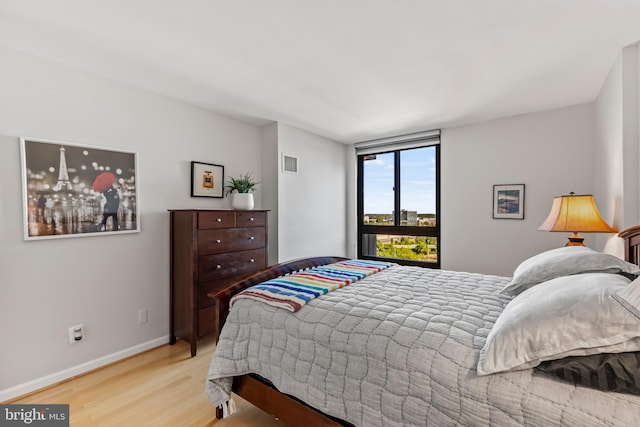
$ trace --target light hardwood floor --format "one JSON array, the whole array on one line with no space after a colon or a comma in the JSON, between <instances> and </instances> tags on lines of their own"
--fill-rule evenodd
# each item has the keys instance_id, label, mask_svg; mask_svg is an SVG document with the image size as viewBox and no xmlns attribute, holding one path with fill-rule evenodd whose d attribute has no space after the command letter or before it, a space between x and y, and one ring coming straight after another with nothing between
<instances>
[{"instance_id":1,"label":"light hardwood floor","mask_svg":"<svg viewBox=\"0 0 640 427\"><path fill-rule=\"evenodd\" d=\"M110 427L147 426L188 427L205 426L228 427L261 426L270 427L284 426L267 414L234 395L239 411L224 420L215 420L215 409L209 401L204 391L206 374L215 345L212 339L199 340L197 356L191 359L188 342L178 341L174 346L166 345L151 350L45 389L11 401L8 403L70 404L70 425L75 427L92 426Z\"/></svg>"}]
</instances>

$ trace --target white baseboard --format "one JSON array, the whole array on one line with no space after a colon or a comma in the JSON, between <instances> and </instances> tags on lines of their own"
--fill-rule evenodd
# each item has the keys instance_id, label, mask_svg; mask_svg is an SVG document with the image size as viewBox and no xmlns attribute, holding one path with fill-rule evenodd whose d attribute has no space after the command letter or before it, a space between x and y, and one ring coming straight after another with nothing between
<instances>
[{"instance_id":1,"label":"white baseboard","mask_svg":"<svg viewBox=\"0 0 640 427\"><path fill-rule=\"evenodd\" d=\"M58 372L47 375L6 389L0 390L0 403L57 383L126 358L153 348L160 346L169 342L169 335L161 337L102 357L100 357Z\"/></svg>"}]
</instances>

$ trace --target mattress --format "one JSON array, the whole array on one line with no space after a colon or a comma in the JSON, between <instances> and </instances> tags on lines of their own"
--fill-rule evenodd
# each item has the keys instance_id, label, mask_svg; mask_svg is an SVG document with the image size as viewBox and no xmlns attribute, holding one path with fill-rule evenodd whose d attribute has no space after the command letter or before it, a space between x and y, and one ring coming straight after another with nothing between
<instances>
[{"instance_id":1,"label":"mattress","mask_svg":"<svg viewBox=\"0 0 640 427\"><path fill-rule=\"evenodd\" d=\"M530 369L478 377L476 370L479 354L494 323L511 298L499 292L509 281L507 277L402 266L392 267L311 301L299 311L294 313L256 301L238 300L232 307L211 361L206 383L206 391L214 406L229 400L233 376L254 373L268 379L279 391L293 396L325 413L358 426L423 426L427 425L498 426L620 426L637 425L640 418L640 397L631 395L600 391L563 382Z\"/></svg>"}]
</instances>

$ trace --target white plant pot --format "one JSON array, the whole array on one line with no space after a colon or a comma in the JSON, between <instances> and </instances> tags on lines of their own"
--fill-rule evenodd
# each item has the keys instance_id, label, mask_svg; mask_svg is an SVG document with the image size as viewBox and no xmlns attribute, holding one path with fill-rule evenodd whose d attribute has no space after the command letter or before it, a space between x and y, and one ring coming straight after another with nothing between
<instances>
[{"instance_id":1,"label":"white plant pot","mask_svg":"<svg viewBox=\"0 0 640 427\"><path fill-rule=\"evenodd\" d=\"M250 210L254 208L254 202L253 193L232 193L232 208L240 210Z\"/></svg>"}]
</instances>

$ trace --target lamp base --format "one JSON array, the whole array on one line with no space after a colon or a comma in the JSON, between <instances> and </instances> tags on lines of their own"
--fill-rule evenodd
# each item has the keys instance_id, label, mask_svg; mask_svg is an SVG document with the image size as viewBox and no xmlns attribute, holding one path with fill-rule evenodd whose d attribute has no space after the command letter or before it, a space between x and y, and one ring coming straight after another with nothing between
<instances>
[{"instance_id":1,"label":"lamp base","mask_svg":"<svg viewBox=\"0 0 640 427\"><path fill-rule=\"evenodd\" d=\"M574 232L568 236L568 240L569 240L565 246L587 246L583 243L584 241L584 237L579 234L575 232Z\"/></svg>"}]
</instances>

